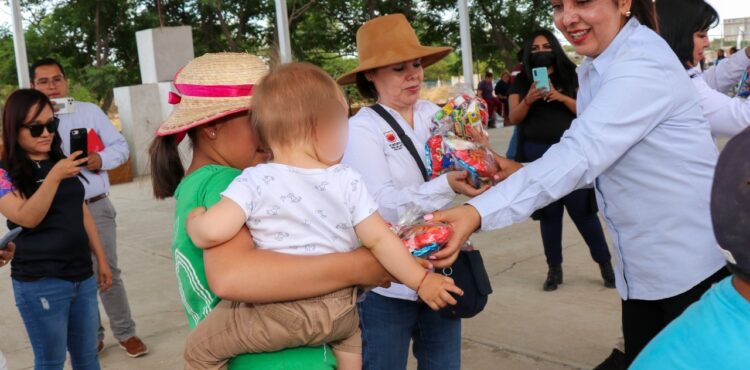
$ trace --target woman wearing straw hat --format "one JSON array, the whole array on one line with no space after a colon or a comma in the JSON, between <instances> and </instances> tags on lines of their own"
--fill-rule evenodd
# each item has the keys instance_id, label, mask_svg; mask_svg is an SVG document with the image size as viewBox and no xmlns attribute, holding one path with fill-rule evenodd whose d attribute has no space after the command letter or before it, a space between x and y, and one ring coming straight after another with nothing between
<instances>
[{"instance_id":1,"label":"woman wearing straw hat","mask_svg":"<svg viewBox=\"0 0 750 370\"><path fill-rule=\"evenodd\" d=\"M267 67L259 58L246 54L222 53L207 54L192 61L177 74L174 84L180 95L170 93L170 103L175 104L174 111L158 130L150 150L153 190L156 197L162 199L174 196L176 200L173 246L173 254L180 292L191 330L203 319L221 299L249 302L265 302L297 300L321 295L354 285L376 286L388 283L389 276L367 249L361 248L353 252L310 257L304 257L254 250L251 236L245 227L231 242L204 251L196 247L188 237L184 220L191 209L198 207L208 207L220 200L220 194L243 169L265 161L268 157L259 147L257 135L250 124L248 113L253 87L267 72ZM230 363L230 369L333 369L336 362L329 349L323 346L288 349L283 351L239 356ZM185 136L189 137L193 149L191 163L185 172L176 146Z\"/></svg>"},{"instance_id":2,"label":"woman wearing straw hat","mask_svg":"<svg viewBox=\"0 0 750 370\"><path fill-rule=\"evenodd\" d=\"M403 15L395 14L376 18L362 25L357 33L357 47L360 64L356 69L341 76L337 81L343 85L355 83L363 96L378 101L375 106L362 108L350 121L349 140L343 162L360 172L368 188L379 204L379 212L389 222L396 223L406 208L416 205L427 213L447 206L459 193L474 197L486 189L475 189L466 182L466 172L452 172L428 181L420 153L430 135L431 119L439 107L433 103L419 99L424 67L434 64L451 52L451 47L422 47L411 26ZM410 340L414 340L414 353L421 368L460 369L461 320L444 318L417 300L417 294L403 285L394 284L389 289L377 288L359 306L362 331L364 368L390 370L406 368Z\"/></svg>"}]
</instances>

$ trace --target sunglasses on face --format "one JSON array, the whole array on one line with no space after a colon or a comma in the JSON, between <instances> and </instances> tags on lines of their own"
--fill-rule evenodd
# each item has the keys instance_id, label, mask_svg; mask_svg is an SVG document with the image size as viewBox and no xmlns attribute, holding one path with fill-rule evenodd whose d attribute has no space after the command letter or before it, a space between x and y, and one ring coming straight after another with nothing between
<instances>
[{"instance_id":1,"label":"sunglasses on face","mask_svg":"<svg viewBox=\"0 0 750 370\"><path fill-rule=\"evenodd\" d=\"M57 131L59 124L59 118L55 117L43 124L36 122L29 124L21 125L29 130L32 137L36 138L40 137L45 129L46 129L48 133L53 134Z\"/></svg>"}]
</instances>

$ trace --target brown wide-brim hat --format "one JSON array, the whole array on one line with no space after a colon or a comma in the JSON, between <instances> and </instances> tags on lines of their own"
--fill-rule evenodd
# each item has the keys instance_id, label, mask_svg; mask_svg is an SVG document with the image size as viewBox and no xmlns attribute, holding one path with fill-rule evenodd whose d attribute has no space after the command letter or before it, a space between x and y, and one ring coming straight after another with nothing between
<instances>
[{"instance_id":1,"label":"brown wide-brim hat","mask_svg":"<svg viewBox=\"0 0 750 370\"><path fill-rule=\"evenodd\" d=\"M192 128L232 114L249 110L253 88L268 72L268 68L264 62L256 56L244 53L209 53L192 60L175 75L174 86L178 93L170 92L169 103L174 105L174 109L168 118L161 125L156 132L157 136L164 136L183 133Z\"/></svg>"},{"instance_id":2,"label":"brown wide-brim hat","mask_svg":"<svg viewBox=\"0 0 750 370\"><path fill-rule=\"evenodd\" d=\"M337 79L338 84L344 85L356 83L356 74L377 68L421 58L422 67L427 67L446 57L453 49L449 47L433 47L421 45L413 28L403 14L392 14L372 19L365 23L358 29L356 37L359 65L353 70L344 74Z\"/></svg>"}]
</instances>

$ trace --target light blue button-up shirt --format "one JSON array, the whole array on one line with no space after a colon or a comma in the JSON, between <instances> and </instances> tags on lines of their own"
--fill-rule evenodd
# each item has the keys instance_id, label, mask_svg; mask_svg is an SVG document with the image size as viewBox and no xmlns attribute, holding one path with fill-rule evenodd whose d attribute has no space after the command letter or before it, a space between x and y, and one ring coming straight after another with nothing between
<instances>
[{"instance_id":1,"label":"light blue button-up shirt","mask_svg":"<svg viewBox=\"0 0 750 370\"><path fill-rule=\"evenodd\" d=\"M614 244L617 287L622 299L657 300L675 296L687 291L720 269L725 263L713 235L709 207L711 183L718 153L711 136L710 128L702 113L697 94L683 67L664 40L654 32L633 19L626 24L606 50L595 59L586 58L578 70L580 87L577 100L579 116L565 133L559 143L551 147L541 159L529 164L504 181L470 202L482 215L482 229L496 229L526 219L532 212L577 189L592 184L596 187L599 206L607 222Z\"/></svg>"},{"instance_id":2,"label":"light blue button-up shirt","mask_svg":"<svg viewBox=\"0 0 750 370\"><path fill-rule=\"evenodd\" d=\"M85 200L108 192L110 185L107 170L113 169L126 162L129 156L129 148L127 142L100 108L94 104L75 101L74 106L76 111L66 114L59 114L60 124L58 131L61 138L65 155L70 155L70 138L69 134L72 129L79 128L93 129L99 136L106 149L99 153L102 161L102 170L95 172L90 171L84 167L81 171L88 181L81 181L85 188Z\"/></svg>"}]
</instances>

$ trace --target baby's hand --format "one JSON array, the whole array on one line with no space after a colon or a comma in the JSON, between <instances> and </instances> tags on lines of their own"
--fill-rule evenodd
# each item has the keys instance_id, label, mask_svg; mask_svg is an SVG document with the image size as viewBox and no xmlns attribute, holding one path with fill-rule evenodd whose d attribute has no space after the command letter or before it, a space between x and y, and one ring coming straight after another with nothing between
<instances>
[{"instance_id":1,"label":"baby's hand","mask_svg":"<svg viewBox=\"0 0 750 370\"><path fill-rule=\"evenodd\" d=\"M455 285L453 279L436 273L428 273L420 285L417 292L420 298L432 309L436 311L447 305L455 305L457 302L450 293L454 293L459 295L463 295L463 291Z\"/></svg>"}]
</instances>

